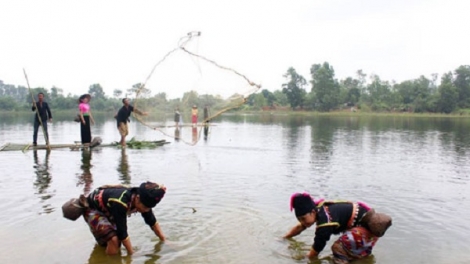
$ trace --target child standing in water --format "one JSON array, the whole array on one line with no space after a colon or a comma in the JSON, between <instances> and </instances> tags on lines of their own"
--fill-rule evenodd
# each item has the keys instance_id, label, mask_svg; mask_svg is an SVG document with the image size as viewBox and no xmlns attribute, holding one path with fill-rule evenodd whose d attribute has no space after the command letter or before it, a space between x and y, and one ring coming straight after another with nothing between
<instances>
[{"instance_id":1,"label":"child standing in water","mask_svg":"<svg viewBox=\"0 0 470 264\"><path fill-rule=\"evenodd\" d=\"M370 255L375 244L391 224L391 218L385 214L375 213L374 209L361 202L335 201L314 201L310 195L306 193L296 193L291 196L290 206L294 210L299 223L285 234L283 238L291 238L299 234L316 223L316 228L314 240L312 247L307 255L308 258L315 258L324 248L327 242L333 234L342 234L332 246L334 259L334 263L339 264L349 263L349 261L366 257Z\"/></svg>"}]
</instances>

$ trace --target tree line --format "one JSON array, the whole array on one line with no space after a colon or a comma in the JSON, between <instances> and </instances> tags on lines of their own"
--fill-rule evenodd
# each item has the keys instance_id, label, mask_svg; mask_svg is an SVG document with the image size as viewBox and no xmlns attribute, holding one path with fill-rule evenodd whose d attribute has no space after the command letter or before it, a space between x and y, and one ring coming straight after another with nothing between
<instances>
[{"instance_id":1,"label":"tree line","mask_svg":"<svg viewBox=\"0 0 470 264\"><path fill-rule=\"evenodd\" d=\"M310 80L308 81L291 66L284 75L286 83L282 84L282 89L272 92L265 90L258 94L254 94L249 97L248 103L252 106L259 109L267 107L275 108L287 105L294 110L301 109L325 112L352 107L369 111L392 111L396 112L403 111L419 113L425 112L438 113L449 113L463 109L470 108L470 65L459 66L455 71L444 73L438 85L438 74L432 74L431 78L422 77L397 83L382 80L379 76L373 74L368 77L362 70L358 70L355 76L340 80L336 79L334 69L327 61L322 64L313 64L310 69Z\"/></svg>"},{"instance_id":2,"label":"tree line","mask_svg":"<svg viewBox=\"0 0 470 264\"><path fill-rule=\"evenodd\" d=\"M470 108L470 65L462 65L452 72L443 73L438 84L438 74L432 74L431 79L421 75L418 79L407 80L399 83L382 80L377 74L368 76L361 70L356 71L356 76L338 80L335 76L334 68L327 61L322 64L313 64L310 69L309 81L297 72L293 67L289 67L287 71L283 76L286 81L279 89L272 92L266 89L249 96L243 109L251 110L289 108L293 110L318 111L325 112L343 109L357 109L381 112L387 111L420 113L424 112L439 113L450 113L463 109ZM168 99L166 93L159 93L152 95L150 90L145 88L141 89L141 83L137 83L126 90L114 89L112 96L106 95L101 84L93 84L89 86L88 92L93 98L90 103L93 109L99 111L115 111L122 105L121 101L122 97L135 97L136 91L140 92L141 103L161 111L171 111L177 107L189 107L193 105L215 107L222 105L224 100L219 95L199 94L195 91L186 92L182 98ZM64 96L64 90L55 86L50 89L39 87L30 90L26 87L7 84L0 80L0 110L9 111L23 111L28 109L32 102L31 92L35 96L40 92L44 93L46 101L50 101L52 109L61 110L76 109L79 95L68 94Z\"/></svg>"},{"instance_id":3,"label":"tree line","mask_svg":"<svg viewBox=\"0 0 470 264\"><path fill-rule=\"evenodd\" d=\"M141 82L135 84L127 90L114 89L112 97L107 95L100 84L91 84L86 92L91 95L92 99L89 104L94 111L117 111L122 105L122 99L126 97L131 99L135 99L138 92L138 102L141 107L147 111L173 112L175 108L185 109L189 109L194 105L215 107L216 110L218 106L225 106L225 101L221 97L207 94L201 95L194 91L190 91L183 94L182 98L168 99L166 93L163 92L152 95L150 90L142 86ZM51 109L56 110L76 110L78 105L78 99L81 95L68 94L64 96L64 90L55 86L50 89L39 87L29 89L23 86L17 86L10 84L6 84L0 79L0 110L5 111L30 111L33 98L37 100L37 93L43 93L45 101L49 102Z\"/></svg>"}]
</instances>

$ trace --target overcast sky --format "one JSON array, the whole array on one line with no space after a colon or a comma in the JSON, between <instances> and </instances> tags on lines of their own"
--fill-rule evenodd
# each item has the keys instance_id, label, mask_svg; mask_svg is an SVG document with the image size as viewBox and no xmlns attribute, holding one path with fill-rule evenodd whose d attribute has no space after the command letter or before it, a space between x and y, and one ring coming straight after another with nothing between
<instances>
[{"instance_id":1,"label":"overcast sky","mask_svg":"<svg viewBox=\"0 0 470 264\"><path fill-rule=\"evenodd\" d=\"M154 0L114 1L18 0L10 1L0 0L0 80L13 85L26 85L23 68L27 71L31 86L50 88L54 86L64 89L65 93L79 94L87 91L91 84L100 83L109 96L114 89L127 89L136 83L145 81L153 66L168 52L176 47L180 38L191 31L202 31L202 36L189 46L194 51L225 66L231 67L271 91L280 89L285 80L282 75L292 66L309 81L311 65L328 61L334 68L338 79L354 76L358 69L379 75L383 80L400 81L452 71L461 65L470 64L470 1L444 0L304 0L300 1L268 0L158 1ZM225 78L221 71L209 72L201 69L201 62L176 53L173 59L173 67L163 68L153 76L149 85L153 92L166 92L168 86L156 84L167 76L187 81L186 85L198 86L202 76L217 76L220 80ZM200 77L189 76L187 67L198 73Z\"/></svg>"}]
</instances>

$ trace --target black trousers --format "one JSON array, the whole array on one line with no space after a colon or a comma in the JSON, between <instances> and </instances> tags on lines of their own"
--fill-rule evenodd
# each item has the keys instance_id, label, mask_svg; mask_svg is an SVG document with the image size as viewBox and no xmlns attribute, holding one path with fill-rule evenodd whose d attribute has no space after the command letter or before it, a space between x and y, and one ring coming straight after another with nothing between
<instances>
[{"instance_id":1,"label":"black trousers","mask_svg":"<svg viewBox=\"0 0 470 264\"><path fill-rule=\"evenodd\" d=\"M88 116L83 116L86 124L80 123L81 139L82 144L89 143L91 142L91 134L90 117Z\"/></svg>"}]
</instances>

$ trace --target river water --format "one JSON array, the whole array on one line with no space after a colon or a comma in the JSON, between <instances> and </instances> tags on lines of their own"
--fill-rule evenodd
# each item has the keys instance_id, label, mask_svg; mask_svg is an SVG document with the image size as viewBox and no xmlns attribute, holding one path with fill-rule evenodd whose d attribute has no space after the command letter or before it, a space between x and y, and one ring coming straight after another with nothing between
<instances>
[{"instance_id":1,"label":"river water","mask_svg":"<svg viewBox=\"0 0 470 264\"><path fill-rule=\"evenodd\" d=\"M292 241L279 239L297 222L289 207L289 197L295 191L309 191L314 197L365 201L375 209L393 216L393 225L374 247L373 256L354 263L470 263L470 231L468 227L470 202L470 121L462 118L364 117L344 117L272 115L225 115L214 120L206 139L202 138L193 146L167 137L136 122L131 122L129 139L134 136L141 140L166 140L171 143L155 149L122 149L114 147L97 148L91 151L66 149L0 152L2 171L0 178L0 263L329 263L330 247L337 237L332 237L319 260L309 261L302 257L313 241L314 228L308 229ZM105 184L118 183L137 185L146 180L164 183L169 190L154 212L169 242L160 243L138 214L128 218L129 233L136 252L133 256L106 256L103 249L97 246L83 219L73 222L62 217L61 206L67 200ZM31 143L32 124L20 116L0 119L0 143ZM71 121L57 119L49 127L52 144L69 143L80 139L78 124ZM119 140L114 120L102 117L92 129L92 135L101 137L104 143ZM181 134L192 133L183 128Z\"/></svg>"}]
</instances>

